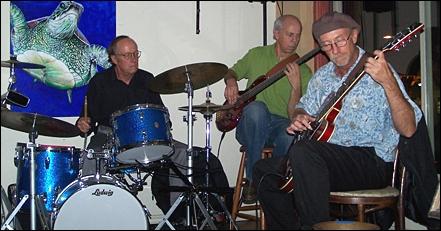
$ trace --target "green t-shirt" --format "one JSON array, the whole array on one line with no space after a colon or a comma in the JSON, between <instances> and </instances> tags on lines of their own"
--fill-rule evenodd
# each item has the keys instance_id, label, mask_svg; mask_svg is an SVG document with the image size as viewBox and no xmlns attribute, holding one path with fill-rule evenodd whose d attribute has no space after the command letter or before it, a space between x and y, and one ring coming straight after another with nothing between
<instances>
[{"instance_id":1,"label":"green t-shirt","mask_svg":"<svg viewBox=\"0 0 441 231\"><path fill-rule=\"evenodd\" d=\"M278 59L275 52L275 44L257 47L249 50L244 57L237 61L231 69L237 74L238 80L244 79L248 79L247 88L259 77L264 75L277 64L279 63ZM273 114L279 115L288 119L288 112L287 108L289 99L291 94L292 87L289 81L285 76L261 92L256 96L256 100L264 102L267 106L270 112ZM305 64L300 66L302 93L306 92L307 85L312 75L310 68Z\"/></svg>"}]
</instances>

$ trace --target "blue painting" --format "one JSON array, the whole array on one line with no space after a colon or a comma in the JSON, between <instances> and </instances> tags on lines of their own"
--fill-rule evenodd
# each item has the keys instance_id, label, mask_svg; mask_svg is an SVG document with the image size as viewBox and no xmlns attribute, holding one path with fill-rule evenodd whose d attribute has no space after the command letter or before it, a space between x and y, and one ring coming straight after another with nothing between
<instances>
[{"instance_id":1,"label":"blue painting","mask_svg":"<svg viewBox=\"0 0 441 231\"><path fill-rule=\"evenodd\" d=\"M11 1L10 15L11 19L11 54L20 62L36 64L46 67L41 69L27 69L15 68L16 83L11 87L20 93L30 98L29 105L24 108L17 106L11 106L13 111L36 113L53 117L79 116L83 105L88 83L95 73L112 66L108 60L106 49L116 34L115 11L116 5L114 1Z\"/></svg>"}]
</instances>

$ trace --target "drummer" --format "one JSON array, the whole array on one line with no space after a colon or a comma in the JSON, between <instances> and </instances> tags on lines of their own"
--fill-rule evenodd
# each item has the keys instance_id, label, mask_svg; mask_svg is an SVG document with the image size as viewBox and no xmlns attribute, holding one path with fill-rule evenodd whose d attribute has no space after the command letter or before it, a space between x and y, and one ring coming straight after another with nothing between
<instances>
[{"instance_id":1,"label":"drummer","mask_svg":"<svg viewBox=\"0 0 441 231\"><path fill-rule=\"evenodd\" d=\"M94 133L87 148L99 152L106 148L107 142L112 133L111 123L110 125L111 114L132 105L139 104L152 104L164 106L163 102L159 94L149 90L149 83L155 77L151 73L139 68L139 58L142 52L138 50L137 44L131 37L124 35L120 35L113 40L107 50L112 67L96 74L89 82L87 93L87 117L84 117L85 113L84 106L79 119L77 120L76 125L84 135ZM89 164L95 164L94 162L86 163L86 160L83 164L83 170L82 175L87 175L94 174L94 167L88 167ZM87 172L89 168L92 172Z\"/></svg>"}]
</instances>

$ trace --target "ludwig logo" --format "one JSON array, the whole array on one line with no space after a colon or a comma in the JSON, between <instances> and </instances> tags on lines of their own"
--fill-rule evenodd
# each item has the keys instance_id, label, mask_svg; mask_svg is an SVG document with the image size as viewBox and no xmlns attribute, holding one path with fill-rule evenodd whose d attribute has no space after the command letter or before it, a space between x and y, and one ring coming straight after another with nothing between
<instances>
[{"instance_id":1,"label":"ludwig logo","mask_svg":"<svg viewBox=\"0 0 441 231\"><path fill-rule=\"evenodd\" d=\"M110 196L114 195L113 194L113 191L111 190L105 191L107 190L103 189L100 192L100 189L95 189L97 190L93 193L92 194L92 195L99 196L105 195Z\"/></svg>"}]
</instances>

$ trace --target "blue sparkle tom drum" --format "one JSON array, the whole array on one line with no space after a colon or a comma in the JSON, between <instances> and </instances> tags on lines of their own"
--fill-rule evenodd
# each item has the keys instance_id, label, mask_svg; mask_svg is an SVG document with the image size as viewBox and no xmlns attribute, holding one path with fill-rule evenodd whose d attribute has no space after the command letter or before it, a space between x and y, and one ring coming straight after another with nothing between
<instances>
[{"instance_id":1,"label":"blue sparkle tom drum","mask_svg":"<svg viewBox=\"0 0 441 231\"><path fill-rule=\"evenodd\" d=\"M171 132L170 131L170 122L168 110L164 107L158 105L148 104L139 104L130 106L123 110L115 112L111 115L111 122L117 151L116 158L118 162L127 164L148 163L163 159L166 156L170 156L174 151Z\"/></svg>"},{"instance_id":2,"label":"blue sparkle tom drum","mask_svg":"<svg viewBox=\"0 0 441 231\"><path fill-rule=\"evenodd\" d=\"M34 150L36 168L35 177L35 193L43 198L45 207L48 212L52 212L54 203L57 196L64 188L78 177L79 173L80 156L81 150L77 148L69 146L41 145L38 145ZM15 159L15 164L17 167L17 203L26 195L30 195L30 148L27 148L27 143L17 143ZM30 207L30 199L22 207L23 211L29 211Z\"/></svg>"}]
</instances>

